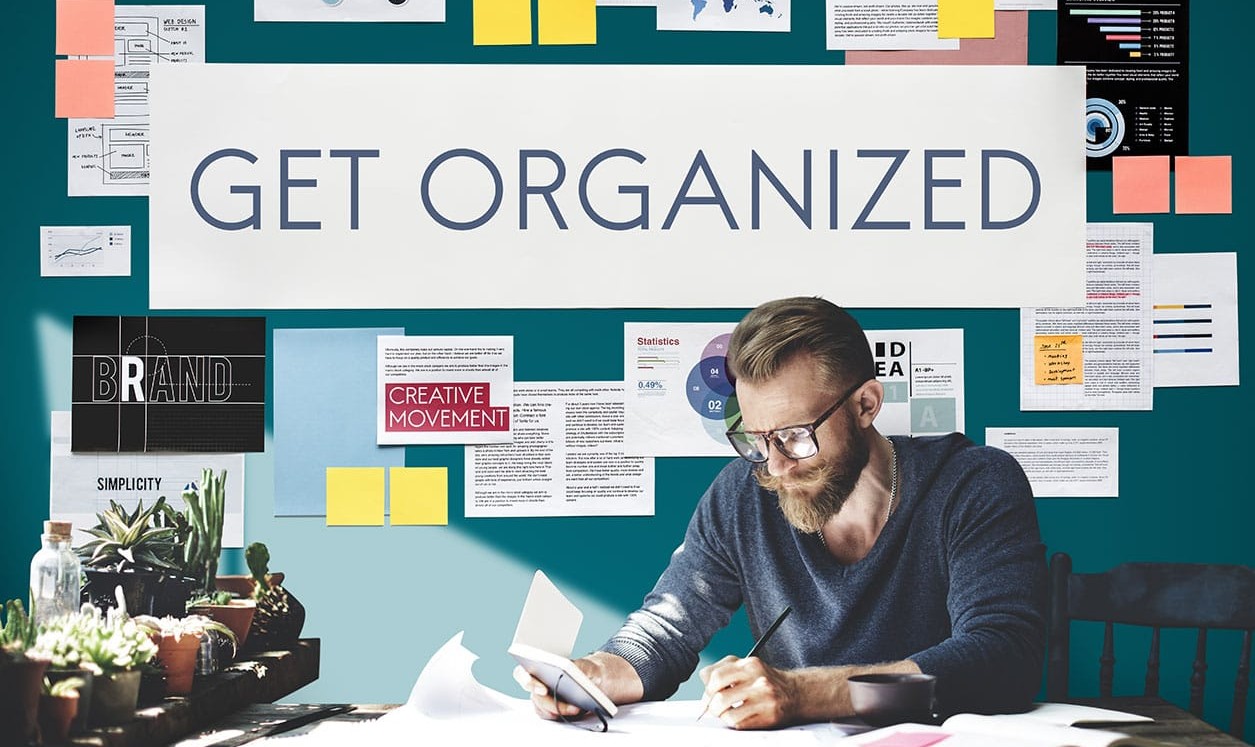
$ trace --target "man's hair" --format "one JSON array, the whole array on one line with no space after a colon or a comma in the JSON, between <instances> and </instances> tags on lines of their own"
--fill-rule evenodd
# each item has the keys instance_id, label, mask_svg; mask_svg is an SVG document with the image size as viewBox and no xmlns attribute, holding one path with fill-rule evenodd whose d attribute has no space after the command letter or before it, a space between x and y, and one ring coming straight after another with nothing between
<instances>
[{"instance_id":1,"label":"man's hair","mask_svg":"<svg viewBox=\"0 0 1255 747\"><path fill-rule=\"evenodd\" d=\"M794 297L767 302L751 310L739 323L732 334L727 355L728 371L734 378L759 383L772 377L798 354L810 354L815 361L818 382L831 386L849 386L875 377L875 366L865 333L856 320L841 307L819 297Z\"/></svg>"}]
</instances>

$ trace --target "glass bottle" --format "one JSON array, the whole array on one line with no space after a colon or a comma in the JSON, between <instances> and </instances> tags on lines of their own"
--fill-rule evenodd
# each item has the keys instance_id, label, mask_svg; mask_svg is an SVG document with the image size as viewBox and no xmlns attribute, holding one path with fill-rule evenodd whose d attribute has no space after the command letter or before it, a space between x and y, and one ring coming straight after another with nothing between
<instances>
[{"instance_id":1,"label":"glass bottle","mask_svg":"<svg viewBox=\"0 0 1255 747\"><path fill-rule=\"evenodd\" d=\"M31 563L30 588L34 621L38 624L43 624L62 615L78 611L80 607L81 587L81 563L71 548L71 522L45 521L44 533L41 537L42 547L34 556Z\"/></svg>"}]
</instances>

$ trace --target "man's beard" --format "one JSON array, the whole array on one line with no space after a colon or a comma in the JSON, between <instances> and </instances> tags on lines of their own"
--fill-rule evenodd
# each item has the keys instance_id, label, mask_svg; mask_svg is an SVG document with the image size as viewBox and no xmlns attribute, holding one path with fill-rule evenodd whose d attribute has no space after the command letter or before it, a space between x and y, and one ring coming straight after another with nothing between
<instances>
[{"instance_id":1,"label":"man's beard","mask_svg":"<svg viewBox=\"0 0 1255 747\"><path fill-rule=\"evenodd\" d=\"M820 531L827 520L839 512L852 492L869 460L870 450L861 432L851 427L847 436L847 454L838 462L824 464L801 477L786 478L770 475L765 464L755 470L755 477L762 487L777 494L780 508L787 521L802 532L813 533Z\"/></svg>"}]
</instances>

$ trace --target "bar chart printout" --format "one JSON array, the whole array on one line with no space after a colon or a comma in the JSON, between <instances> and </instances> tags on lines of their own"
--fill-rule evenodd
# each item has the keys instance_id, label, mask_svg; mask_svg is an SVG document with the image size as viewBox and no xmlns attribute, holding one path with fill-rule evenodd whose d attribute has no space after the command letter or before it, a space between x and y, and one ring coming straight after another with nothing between
<instances>
[{"instance_id":1,"label":"bar chart printout","mask_svg":"<svg viewBox=\"0 0 1255 747\"><path fill-rule=\"evenodd\" d=\"M1087 66L1086 137L1088 165L1091 170L1109 170L1111 156L1146 155L1184 155L1188 153L1188 0L1145 0L1141 2L1102 2L1098 0L1061 0L1058 14L1058 63Z\"/></svg>"}]
</instances>

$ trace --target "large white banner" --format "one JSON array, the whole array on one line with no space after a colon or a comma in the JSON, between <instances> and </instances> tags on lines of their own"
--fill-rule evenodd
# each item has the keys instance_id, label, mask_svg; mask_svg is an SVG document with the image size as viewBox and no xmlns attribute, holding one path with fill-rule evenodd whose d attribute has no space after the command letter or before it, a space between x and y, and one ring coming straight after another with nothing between
<instances>
[{"instance_id":1,"label":"large white banner","mask_svg":"<svg viewBox=\"0 0 1255 747\"><path fill-rule=\"evenodd\" d=\"M748 307L773 297L815 293L850 307L1005 307L1083 304L1085 239L1084 70L1050 66L990 67L415 65L399 66L192 65L153 67L150 304L153 309L635 307Z\"/></svg>"}]
</instances>

